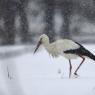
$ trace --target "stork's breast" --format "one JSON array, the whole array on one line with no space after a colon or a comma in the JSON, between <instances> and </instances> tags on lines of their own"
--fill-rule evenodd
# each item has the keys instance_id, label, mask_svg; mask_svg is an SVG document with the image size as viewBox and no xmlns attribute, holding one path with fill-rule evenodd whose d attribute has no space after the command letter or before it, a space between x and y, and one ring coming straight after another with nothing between
<instances>
[{"instance_id":1,"label":"stork's breast","mask_svg":"<svg viewBox=\"0 0 95 95\"><path fill-rule=\"evenodd\" d=\"M68 59L76 59L78 56L74 54L67 54L63 53L63 56Z\"/></svg>"},{"instance_id":2,"label":"stork's breast","mask_svg":"<svg viewBox=\"0 0 95 95\"><path fill-rule=\"evenodd\" d=\"M49 54L50 54L54 57L58 57L60 54L56 48L51 48L53 49L48 50Z\"/></svg>"}]
</instances>

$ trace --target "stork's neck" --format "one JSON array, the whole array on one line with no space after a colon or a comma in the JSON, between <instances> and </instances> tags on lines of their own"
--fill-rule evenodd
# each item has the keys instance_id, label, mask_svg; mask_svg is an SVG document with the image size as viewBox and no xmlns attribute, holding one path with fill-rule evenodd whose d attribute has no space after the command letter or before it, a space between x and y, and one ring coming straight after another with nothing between
<instances>
[{"instance_id":1,"label":"stork's neck","mask_svg":"<svg viewBox=\"0 0 95 95\"><path fill-rule=\"evenodd\" d=\"M43 43L44 47L48 47L50 44L48 40L47 42L45 42Z\"/></svg>"},{"instance_id":2,"label":"stork's neck","mask_svg":"<svg viewBox=\"0 0 95 95\"><path fill-rule=\"evenodd\" d=\"M51 42L47 41L43 43L43 45L46 49L47 50L51 49L50 48L50 43Z\"/></svg>"}]
</instances>

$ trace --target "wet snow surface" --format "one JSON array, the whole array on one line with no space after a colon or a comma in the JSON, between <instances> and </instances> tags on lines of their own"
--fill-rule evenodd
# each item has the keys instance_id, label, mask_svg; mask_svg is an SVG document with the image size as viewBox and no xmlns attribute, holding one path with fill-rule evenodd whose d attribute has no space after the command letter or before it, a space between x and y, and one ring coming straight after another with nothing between
<instances>
[{"instance_id":1,"label":"wet snow surface","mask_svg":"<svg viewBox=\"0 0 95 95\"><path fill-rule=\"evenodd\" d=\"M16 55L15 57L11 58L11 57L7 59L7 58L4 59L0 61L0 95L95 95L95 62L92 60L86 58L85 62L79 70L78 72L79 76L80 77L76 78L72 77L71 79L68 78L69 72L69 65L68 60L63 57L56 58L52 58L42 47L42 49L35 54L35 55L31 52L26 52L18 56ZM0 50L3 52L15 50L24 50L25 47L23 46L20 47L16 46L15 47L6 47L5 49L1 47ZM73 73L77 66L78 66L82 59L80 58L76 59L78 60L72 60L73 69L72 73ZM84 45L85 47L95 54L95 45ZM19 54L18 52L17 54ZM9 49L6 49L7 48ZM15 49L12 49L13 48ZM73 74L72 75L73 77Z\"/></svg>"}]
</instances>

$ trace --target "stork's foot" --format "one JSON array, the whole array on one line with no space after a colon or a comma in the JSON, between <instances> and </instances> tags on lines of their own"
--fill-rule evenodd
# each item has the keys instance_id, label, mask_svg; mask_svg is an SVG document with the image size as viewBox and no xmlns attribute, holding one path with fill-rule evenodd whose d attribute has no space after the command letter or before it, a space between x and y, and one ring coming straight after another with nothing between
<instances>
[{"instance_id":1,"label":"stork's foot","mask_svg":"<svg viewBox=\"0 0 95 95\"><path fill-rule=\"evenodd\" d=\"M74 73L75 78L78 78L80 76L76 73Z\"/></svg>"},{"instance_id":2,"label":"stork's foot","mask_svg":"<svg viewBox=\"0 0 95 95\"><path fill-rule=\"evenodd\" d=\"M70 73L69 78L72 78L72 75Z\"/></svg>"},{"instance_id":3,"label":"stork's foot","mask_svg":"<svg viewBox=\"0 0 95 95\"><path fill-rule=\"evenodd\" d=\"M74 75L78 76L78 75L75 71Z\"/></svg>"}]
</instances>

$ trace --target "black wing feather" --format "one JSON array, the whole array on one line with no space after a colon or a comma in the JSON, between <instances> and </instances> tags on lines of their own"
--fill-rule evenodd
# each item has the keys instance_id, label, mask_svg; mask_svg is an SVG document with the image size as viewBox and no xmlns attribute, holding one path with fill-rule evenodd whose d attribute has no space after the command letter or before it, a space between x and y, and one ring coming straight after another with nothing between
<instances>
[{"instance_id":1,"label":"black wing feather","mask_svg":"<svg viewBox=\"0 0 95 95\"><path fill-rule=\"evenodd\" d=\"M94 55L89 51L86 49L80 44L76 42L74 42L80 46L78 49L72 49L64 51L64 53L69 54L75 54L81 56L87 56L92 59L95 60L95 55Z\"/></svg>"}]
</instances>

